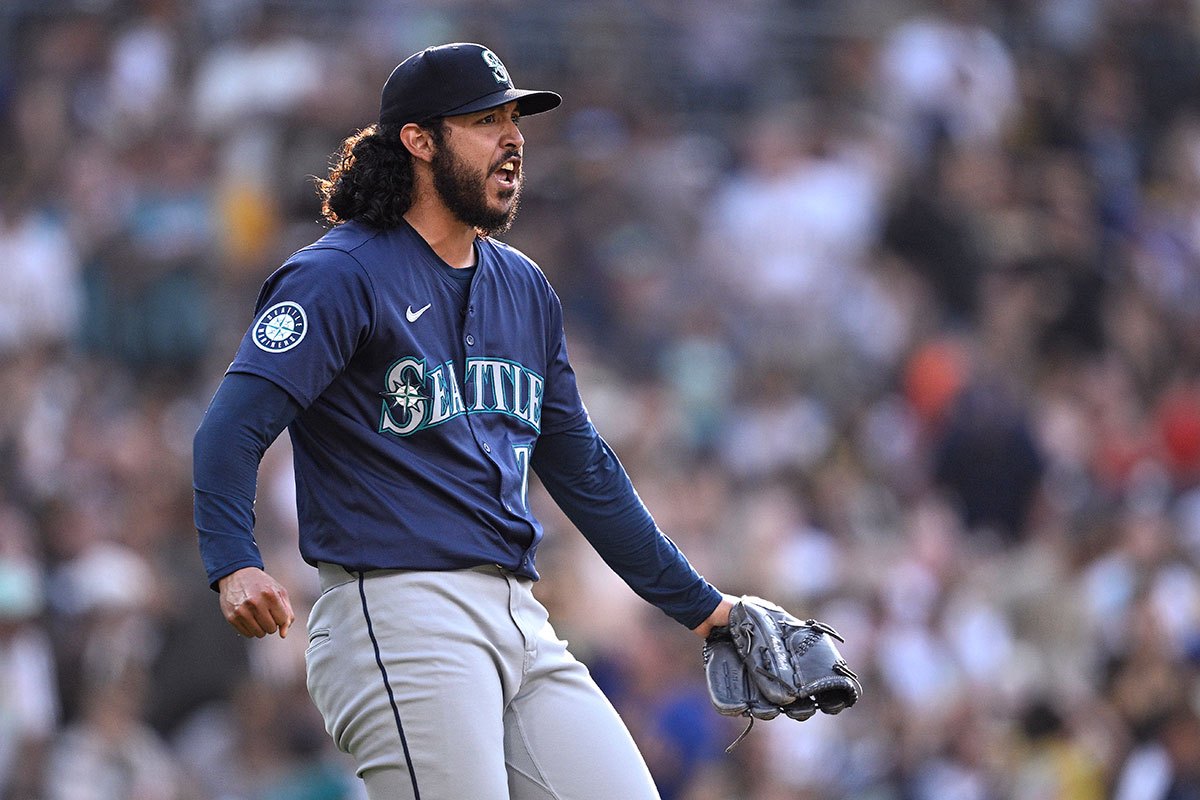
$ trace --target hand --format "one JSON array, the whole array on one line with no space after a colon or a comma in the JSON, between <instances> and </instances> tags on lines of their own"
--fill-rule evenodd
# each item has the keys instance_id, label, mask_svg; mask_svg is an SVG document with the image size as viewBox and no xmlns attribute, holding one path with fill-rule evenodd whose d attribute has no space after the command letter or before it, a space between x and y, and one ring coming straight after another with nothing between
<instances>
[{"instance_id":1,"label":"hand","mask_svg":"<svg viewBox=\"0 0 1200 800\"><path fill-rule=\"evenodd\" d=\"M255 567L246 567L221 578L218 583L220 608L225 617L238 633L247 637L262 638L278 631L281 638L286 638L287 632L295 618L288 596L287 590L264 571Z\"/></svg>"},{"instance_id":2,"label":"hand","mask_svg":"<svg viewBox=\"0 0 1200 800\"><path fill-rule=\"evenodd\" d=\"M713 628L727 626L729 622L729 613L739 598L724 594L721 601L709 617L692 631L702 638L706 638Z\"/></svg>"}]
</instances>

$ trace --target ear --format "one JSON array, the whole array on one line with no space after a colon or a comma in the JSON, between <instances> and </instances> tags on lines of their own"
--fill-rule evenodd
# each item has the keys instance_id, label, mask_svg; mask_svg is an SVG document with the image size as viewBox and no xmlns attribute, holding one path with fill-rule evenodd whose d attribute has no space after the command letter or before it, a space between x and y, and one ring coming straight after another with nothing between
<instances>
[{"instance_id":1,"label":"ear","mask_svg":"<svg viewBox=\"0 0 1200 800\"><path fill-rule=\"evenodd\" d=\"M431 162L436 148L429 131L414 123L407 123L400 131L401 140L413 157L426 163Z\"/></svg>"}]
</instances>

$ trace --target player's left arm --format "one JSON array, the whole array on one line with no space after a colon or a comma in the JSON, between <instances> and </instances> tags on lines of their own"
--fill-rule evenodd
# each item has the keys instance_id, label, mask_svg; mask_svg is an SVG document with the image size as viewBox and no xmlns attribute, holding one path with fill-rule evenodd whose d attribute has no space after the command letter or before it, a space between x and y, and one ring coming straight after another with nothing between
<instances>
[{"instance_id":1,"label":"player's left arm","mask_svg":"<svg viewBox=\"0 0 1200 800\"><path fill-rule=\"evenodd\" d=\"M560 300L549 284L544 282L546 365L541 410L541 431L529 462L556 503L608 564L637 594L701 636L727 620L732 600L699 575L674 543L657 525L637 494L623 466L593 426L583 404L568 356Z\"/></svg>"},{"instance_id":2,"label":"player's left arm","mask_svg":"<svg viewBox=\"0 0 1200 800\"><path fill-rule=\"evenodd\" d=\"M534 451L531 464L554 501L608 564L637 594L703 637L716 625L726 624L734 598L728 598L698 574L672 540L658 526L634 489L625 469L587 418L565 430L540 436Z\"/></svg>"},{"instance_id":3,"label":"player's left arm","mask_svg":"<svg viewBox=\"0 0 1200 800\"><path fill-rule=\"evenodd\" d=\"M721 601L711 614L699 626L693 627L692 631L702 638L706 638L714 628L729 626L730 611L739 598L726 594L722 594Z\"/></svg>"}]
</instances>

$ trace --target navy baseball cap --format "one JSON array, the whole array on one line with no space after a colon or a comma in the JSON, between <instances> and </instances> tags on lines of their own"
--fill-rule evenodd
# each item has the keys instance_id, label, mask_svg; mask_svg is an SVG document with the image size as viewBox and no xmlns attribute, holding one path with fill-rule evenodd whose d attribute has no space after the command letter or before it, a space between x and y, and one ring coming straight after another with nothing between
<instances>
[{"instance_id":1,"label":"navy baseball cap","mask_svg":"<svg viewBox=\"0 0 1200 800\"><path fill-rule=\"evenodd\" d=\"M504 65L494 53L482 45L470 43L453 43L428 48L407 58L394 69L384 86L382 93L379 122L401 124L478 111L516 101L521 115L535 114L553 109L561 103L561 97L554 92L516 89Z\"/></svg>"}]
</instances>

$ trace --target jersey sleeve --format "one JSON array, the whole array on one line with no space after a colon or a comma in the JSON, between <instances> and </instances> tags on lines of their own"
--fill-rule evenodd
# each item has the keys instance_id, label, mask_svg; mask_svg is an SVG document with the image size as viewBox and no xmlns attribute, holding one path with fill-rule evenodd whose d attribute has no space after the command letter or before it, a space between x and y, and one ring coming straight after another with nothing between
<instances>
[{"instance_id":1,"label":"jersey sleeve","mask_svg":"<svg viewBox=\"0 0 1200 800\"><path fill-rule=\"evenodd\" d=\"M657 525L634 489L620 461L587 419L573 428L540 437L533 454L532 465L551 497L609 566L640 596L691 630L701 624L720 603L721 593L698 573L674 543Z\"/></svg>"},{"instance_id":2,"label":"jersey sleeve","mask_svg":"<svg viewBox=\"0 0 1200 800\"><path fill-rule=\"evenodd\" d=\"M547 370L542 401L541 434L552 434L574 428L587 419L587 413L579 393L576 377L569 360L564 332L561 302L554 290L548 287L549 295L547 323Z\"/></svg>"},{"instance_id":3,"label":"jersey sleeve","mask_svg":"<svg viewBox=\"0 0 1200 800\"><path fill-rule=\"evenodd\" d=\"M226 376L218 388L193 439L194 518L201 556L211 586L215 589L220 578L244 567L263 567L263 562L254 538L254 505L257 471L264 452L298 413L300 407L284 390L267 380L247 374L234 373Z\"/></svg>"},{"instance_id":4,"label":"jersey sleeve","mask_svg":"<svg viewBox=\"0 0 1200 800\"><path fill-rule=\"evenodd\" d=\"M285 390L306 409L341 371L371 332L376 308L375 294L368 276L356 259L344 251L325 248L311 248L298 252L265 282L257 302L254 321L245 334L229 371L249 373L266 378Z\"/></svg>"}]
</instances>

